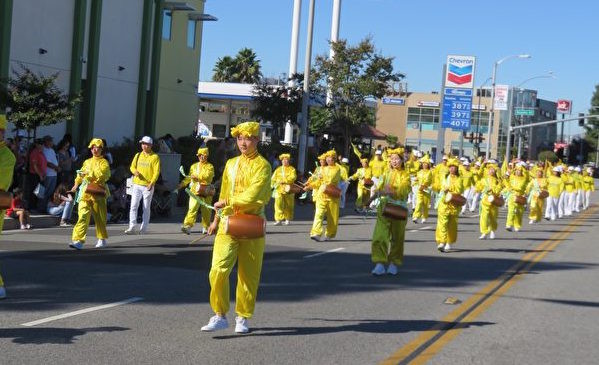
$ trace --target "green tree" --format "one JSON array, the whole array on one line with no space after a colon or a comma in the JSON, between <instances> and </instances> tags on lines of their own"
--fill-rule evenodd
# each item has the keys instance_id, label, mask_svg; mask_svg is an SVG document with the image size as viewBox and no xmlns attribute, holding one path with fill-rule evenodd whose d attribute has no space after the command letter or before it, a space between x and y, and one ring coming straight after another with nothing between
<instances>
[{"instance_id":1,"label":"green tree","mask_svg":"<svg viewBox=\"0 0 599 365\"><path fill-rule=\"evenodd\" d=\"M332 60L326 55L320 55L316 57L314 69L314 82L311 88L318 95L325 96L329 89L331 99L328 104L323 101L323 108L327 110L318 113L319 120L313 120L319 127L311 128L313 132L324 127L340 131L343 138L344 155L349 155L350 138L354 127L364 123L371 125L375 125L375 112L371 102L384 96L391 90L390 86L392 82L401 80L405 75L393 71L393 57L385 57L378 52L370 38L366 38L355 46L348 46L346 39L331 43L335 55ZM325 122L322 118L329 118Z\"/></svg>"},{"instance_id":2,"label":"green tree","mask_svg":"<svg viewBox=\"0 0 599 365\"><path fill-rule=\"evenodd\" d=\"M248 48L244 48L239 51L235 57L227 56L218 59L213 69L213 75L212 80L218 82L253 83L258 83L262 79L260 60L257 59L257 56L253 50Z\"/></svg>"},{"instance_id":3,"label":"green tree","mask_svg":"<svg viewBox=\"0 0 599 365\"><path fill-rule=\"evenodd\" d=\"M599 147L597 143L599 132L599 118L590 118L585 125L585 131L586 129L585 138L586 142L591 145L596 152ZM591 98L591 108L588 112L588 114L599 114L599 84L595 85L595 90ZM590 160L595 160L596 154L592 154ZM596 166L598 161L595 161ZM592 150L587 151L591 152Z\"/></svg>"},{"instance_id":4,"label":"green tree","mask_svg":"<svg viewBox=\"0 0 599 365\"><path fill-rule=\"evenodd\" d=\"M14 77L9 80L6 92L6 106L11 109L7 114L8 119L15 124L17 129L22 129L33 132L34 138L36 135L36 129L40 126L52 125L65 121L69 121L73 120L75 107L81 100L79 96L71 99L56 86L57 73L47 76L36 74L26 67L21 65L21 72L14 71Z\"/></svg>"},{"instance_id":5,"label":"green tree","mask_svg":"<svg viewBox=\"0 0 599 365\"><path fill-rule=\"evenodd\" d=\"M289 120L292 124L296 124L296 120L297 114L301 111L303 76L297 75L292 78L294 86L290 88L287 84L283 85L270 85L265 82L261 82L256 84L253 91L254 97L254 108L251 112L252 118L256 118L264 122L271 122L273 129L272 141L279 141L279 131Z\"/></svg>"}]
</instances>

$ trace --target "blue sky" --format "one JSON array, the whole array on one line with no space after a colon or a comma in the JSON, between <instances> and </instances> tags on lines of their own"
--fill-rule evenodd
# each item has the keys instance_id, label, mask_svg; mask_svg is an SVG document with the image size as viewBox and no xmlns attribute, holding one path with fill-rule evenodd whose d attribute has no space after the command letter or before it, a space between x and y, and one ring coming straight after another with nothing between
<instances>
[{"instance_id":1,"label":"blue sky","mask_svg":"<svg viewBox=\"0 0 599 365\"><path fill-rule=\"evenodd\" d=\"M527 79L553 71L557 79L542 78L529 81L523 87L539 90L539 98L551 100L564 98L573 100L573 113L588 111L595 85L599 83L599 33L596 25L599 3L587 0L556 1L552 0L457 1L427 0L412 1L394 0L342 0L339 37L355 44L369 35L382 55L395 57L394 66L396 70L406 74L409 91L427 92L440 89L442 66L448 54L472 55L477 57L475 84L480 85L491 75L494 62L508 55L526 53L531 55L532 59L509 59L498 67L497 84L517 85ZM200 72L200 81L211 80L213 66L218 58L227 55L233 56L243 47L252 48L260 58L264 76L276 77L288 71L293 7L293 0L206 0L205 12L218 17L218 21L204 23ZM313 57L318 54L328 54L333 0L316 0L314 27ZM298 71L303 72L309 0L302 0ZM579 132L573 121L567 134Z\"/></svg>"}]
</instances>

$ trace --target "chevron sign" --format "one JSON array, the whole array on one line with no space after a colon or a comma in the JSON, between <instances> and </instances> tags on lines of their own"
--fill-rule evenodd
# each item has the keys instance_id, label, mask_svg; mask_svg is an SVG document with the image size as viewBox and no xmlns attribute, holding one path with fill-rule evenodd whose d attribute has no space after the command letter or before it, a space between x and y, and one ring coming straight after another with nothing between
<instances>
[{"instance_id":1,"label":"chevron sign","mask_svg":"<svg viewBox=\"0 0 599 365\"><path fill-rule=\"evenodd\" d=\"M449 55L447 58L447 66L445 82L445 87L464 88L473 88L475 61L475 57L471 56L463 56Z\"/></svg>"}]
</instances>

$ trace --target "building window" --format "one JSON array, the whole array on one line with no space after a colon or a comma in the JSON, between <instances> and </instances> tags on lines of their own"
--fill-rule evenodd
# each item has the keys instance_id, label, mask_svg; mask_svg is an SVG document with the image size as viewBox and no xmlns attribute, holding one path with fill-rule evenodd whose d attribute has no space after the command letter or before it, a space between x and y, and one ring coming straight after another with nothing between
<instances>
[{"instance_id":1,"label":"building window","mask_svg":"<svg viewBox=\"0 0 599 365\"><path fill-rule=\"evenodd\" d=\"M166 40L171 40L172 15L171 11L164 10L163 13L163 21L162 34L162 38Z\"/></svg>"},{"instance_id":2,"label":"building window","mask_svg":"<svg viewBox=\"0 0 599 365\"><path fill-rule=\"evenodd\" d=\"M188 20L187 29L187 47L193 49L195 48L196 28L196 21L194 20Z\"/></svg>"}]
</instances>

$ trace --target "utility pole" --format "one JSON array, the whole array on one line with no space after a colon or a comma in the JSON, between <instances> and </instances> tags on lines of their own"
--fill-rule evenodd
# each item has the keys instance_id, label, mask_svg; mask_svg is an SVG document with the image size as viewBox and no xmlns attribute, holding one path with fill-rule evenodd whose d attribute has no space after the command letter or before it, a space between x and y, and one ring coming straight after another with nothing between
<instances>
[{"instance_id":1,"label":"utility pole","mask_svg":"<svg viewBox=\"0 0 599 365\"><path fill-rule=\"evenodd\" d=\"M315 0L310 0L308 20L308 27L306 49L304 71L303 98L302 103L301 122L301 126L299 139L298 166L299 175L303 176L305 172L306 157L308 136L308 110L310 94L309 87L312 46Z\"/></svg>"}]
</instances>

